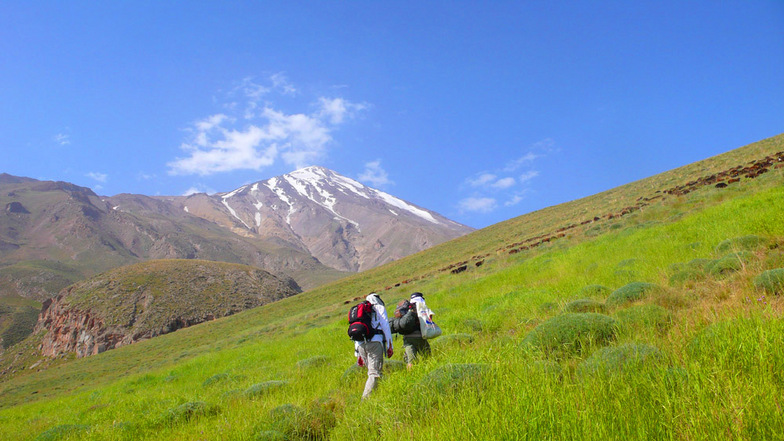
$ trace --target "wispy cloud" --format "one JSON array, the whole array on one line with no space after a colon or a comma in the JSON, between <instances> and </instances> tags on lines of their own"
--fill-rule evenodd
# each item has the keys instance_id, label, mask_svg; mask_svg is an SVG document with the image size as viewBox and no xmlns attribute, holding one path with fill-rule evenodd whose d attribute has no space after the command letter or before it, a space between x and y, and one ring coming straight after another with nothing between
<instances>
[{"instance_id":1,"label":"wispy cloud","mask_svg":"<svg viewBox=\"0 0 784 441\"><path fill-rule=\"evenodd\" d=\"M332 141L332 133L338 126L364 109L367 105L352 103L342 98L320 97L316 99L316 110L311 113L291 113L278 109L268 99L270 94L294 94L298 91L281 73L269 78L267 86L258 84L251 79L246 79L233 91L243 94L245 104L241 119L233 115L232 107L226 108L231 112L214 114L193 123L189 130L190 136L180 147L186 155L168 163L169 173L173 175L207 175L238 170L259 170L272 165L279 160L298 168L311 165L325 156L327 148Z\"/></svg>"},{"instance_id":2,"label":"wispy cloud","mask_svg":"<svg viewBox=\"0 0 784 441\"><path fill-rule=\"evenodd\" d=\"M71 144L70 137L68 134L59 133L53 136L53 141L58 144L62 146L68 145Z\"/></svg>"},{"instance_id":3,"label":"wispy cloud","mask_svg":"<svg viewBox=\"0 0 784 441\"><path fill-rule=\"evenodd\" d=\"M497 207L497 202L494 198L482 197L469 197L463 199L459 202L458 207L461 213L473 212L486 213L494 211Z\"/></svg>"},{"instance_id":4,"label":"wispy cloud","mask_svg":"<svg viewBox=\"0 0 784 441\"><path fill-rule=\"evenodd\" d=\"M358 179L362 182L368 183L375 187L383 187L394 184L394 182L390 180L388 174L381 166L381 160L376 160L365 164L365 170L359 175Z\"/></svg>"},{"instance_id":5,"label":"wispy cloud","mask_svg":"<svg viewBox=\"0 0 784 441\"><path fill-rule=\"evenodd\" d=\"M551 138L546 138L527 147L520 156L507 162L497 170L480 172L464 180L463 190L470 189L471 194L458 202L458 209L463 213L471 212L478 213L489 213L501 207L496 199L504 200L502 207L509 207L519 204L530 190L529 186L530 182L540 175L539 171L532 168L537 160L558 151L556 144Z\"/></svg>"},{"instance_id":6,"label":"wispy cloud","mask_svg":"<svg viewBox=\"0 0 784 441\"><path fill-rule=\"evenodd\" d=\"M108 179L108 175L104 173L92 172L90 172L86 174L86 176L99 182L105 183Z\"/></svg>"}]
</instances>

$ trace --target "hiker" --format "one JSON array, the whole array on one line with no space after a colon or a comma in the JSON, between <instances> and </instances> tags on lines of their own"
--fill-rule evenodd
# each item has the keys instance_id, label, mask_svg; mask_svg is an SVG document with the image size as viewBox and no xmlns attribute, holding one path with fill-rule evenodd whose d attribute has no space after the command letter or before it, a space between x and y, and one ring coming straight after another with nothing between
<instances>
[{"instance_id":1,"label":"hiker","mask_svg":"<svg viewBox=\"0 0 784 441\"><path fill-rule=\"evenodd\" d=\"M429 355L431 351L430 345L427 340L423 338L418 318L416 329L408 333L403 333L404 360L409 371L413 366L413 364L419 357ZM418 291L410 295L410 305L413 313L415 314L419 311L425 313L432 319L433 312L426 306L423 294Z\"/></svg>"},{"instance_id":2,"label":"hiker","mask_svg":"<svg viewBox=\"0 0 784 441\"><path fill-rule=\"evenodd\" d=\"M384 302L377 293L371 293L365 298L372 306L373 313L370 323L370 337L361 341L355 341L355 354L358 366L366 366L368 371L368 378L366 382L363 394L361 399L366 399L376 386L378 381L382 377L383 360L385 353L388 358L392 357L393 351L392 337Z\"/></svg>"}]
</instances>

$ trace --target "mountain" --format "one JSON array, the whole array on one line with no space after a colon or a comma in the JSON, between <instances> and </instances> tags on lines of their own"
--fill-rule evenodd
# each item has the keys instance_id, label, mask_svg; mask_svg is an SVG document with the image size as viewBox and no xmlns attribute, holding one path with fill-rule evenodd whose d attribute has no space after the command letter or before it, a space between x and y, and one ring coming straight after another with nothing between
<instances>
[{"instance_id":1,"label":"mountain","mask_svg":"<svg viewBox=\"0 0 784 441\"><path fill-rule=\"evenodd\" d=\"M103 197L86 188L65 182L42 181L0 174L0 346L7 347L21 340L32 331L33 318L43 302L73 283L110 269L154 259L194 259L245 264L264 269L285 280L292 280L302 289L310 289L359 271L392 261L472 231L439 215L320 167L310 167L290 174L244 186L230 192L213 195L198 194L187 197L153 197L129 194Z\"/></svg>"},{"instance_id":2,"label":"mountain","mask_svg":"<svg viewBox=\"0 0 784 441\"><path fill-rule=\"evenodd\" d=\"M166 199L188 213L223 225L238 234L255 236L307 252L325 265L343 271L356 272L376 267L468 233L472 229L386 193L372 188L322 167L312 166L281 176L243 186L230 192L209 196L203 194L186 197Z\"/></svg>"}]
</instances>

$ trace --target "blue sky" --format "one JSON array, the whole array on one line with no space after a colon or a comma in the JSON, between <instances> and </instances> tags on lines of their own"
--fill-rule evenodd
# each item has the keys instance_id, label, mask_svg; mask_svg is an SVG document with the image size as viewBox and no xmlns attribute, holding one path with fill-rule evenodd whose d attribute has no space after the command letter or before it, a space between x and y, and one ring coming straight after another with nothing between
<instances>
[{"instance_id":1,"label":"blue sky","mask_svg":"<svg viewBox=\"0 0 784 441\"><path fill-rule=\"evenodd\" d=\"M40 179L63 180L92 188L99 194L183 195L192 192L223 192L309 165L321 165L478 229L544 207L584 197L784 132L784 1L672 1L324 2L26 1L8 0L0 4L0 172Z\"/></svg>"}]
</instances>

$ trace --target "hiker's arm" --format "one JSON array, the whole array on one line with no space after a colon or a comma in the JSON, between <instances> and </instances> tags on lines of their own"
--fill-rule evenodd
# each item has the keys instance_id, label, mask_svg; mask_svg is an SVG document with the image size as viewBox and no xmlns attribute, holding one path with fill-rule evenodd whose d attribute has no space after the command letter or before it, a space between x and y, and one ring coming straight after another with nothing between
<instances>
[{"instance_id":1,"label":"hiker's arm","mask_svg":"<svg viewBox=\"0 0 784 441\"><path fill-rule=\"evenodd\" d=\"M389 322L387 318L386 311L385 307L381 305L375 305L374 307L378 317L380 326L385 338L385 340L387 343L387 349L392 349L392 336L390 327Z\"/></svg>"}]
</instances>

